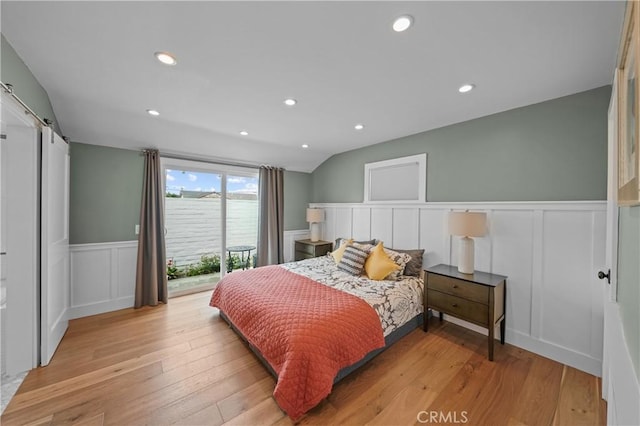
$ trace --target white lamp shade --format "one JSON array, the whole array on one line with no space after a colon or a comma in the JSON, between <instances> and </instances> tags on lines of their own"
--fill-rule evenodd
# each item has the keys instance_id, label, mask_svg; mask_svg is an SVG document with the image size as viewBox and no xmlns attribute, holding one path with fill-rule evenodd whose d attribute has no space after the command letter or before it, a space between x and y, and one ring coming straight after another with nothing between
<instances>
[{"instance_id":1,"label":"white lamp shade","mask_svg":"<svg viewBox=\"0 0 640 426\"><path fill-rule=\"evenodd\" d=\"M463 212L449 212L449 233L456 236L477 237L484 236L486 231L486 213L478 212L470 212L467 211Z\"/></svg>"},{"instance_id":2,"label":"white lamp shade","mask_svg":"<svg viewBox=\"0 0 640 426\"><path fill-rule=\"evenodd\" d=\"M323 209L313 208L307 208L306 213L306 221L310 223L316 223L323 222L324 220L324 211Z\"/></svg>"}]
</instances>

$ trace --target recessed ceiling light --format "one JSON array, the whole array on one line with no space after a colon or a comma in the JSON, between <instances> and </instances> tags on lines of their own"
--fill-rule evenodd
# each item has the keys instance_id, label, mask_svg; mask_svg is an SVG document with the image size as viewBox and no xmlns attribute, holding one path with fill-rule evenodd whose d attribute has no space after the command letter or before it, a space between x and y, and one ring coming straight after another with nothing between
<instances>
[{"instance_id":1,"label":"recessed ceiling light","mask_svg":"<svg viewBox=\"0 0 640 426\"><path fill-rule=\"evenodd\" d=\"M155 52L154 56L158 59L157 60L166 65L176 65L177 61L173 55L167 52Z\"/></svg>"},{"instance_id":2,"label":"recessed ceiling light","mask_svg":"<svg viewBox=\"0 0 640 426\"><path fill-rule=\"evenodd\" d=\"M284 104L288 106L293 106L297 104L297 102L296 100L292 98L289 98L284 100Z\"/></svg>"},{"instance_id":3,"label":"recessed ceiling light","mask_svg":"<svg viewBox=\"0 0 640 426\"><path fill-rule=\"evenodd\" d=\"M472 84L464 84L457 90L461 93L466 93L474 89L476 85Z\"/></svg>"},{"instance_id":4,"label":"recessed ceiling light","mask_svg":"<svg viewBox=\"0 0 640 426\"><path fill-rule=\"evenodd\" d=\"M362 124L357 124L353 127L357 130L361 130L364 129L364 125Z\"/></svg>"},{"instance_id":5,"label":"recessed ceiling light","mask_svg":"<svg viewBox=\"0 0 640 426\"><path fill-rule=\"evenodd\" d=\"M413 17L409 15L405 15L398 17L393 23L392 27L394 31L398 32L402 32L406 30L412 25L413 21Z\"/></svg>"},{"instance_id":6,"label":"recessed ceiling light","mask_svg":"<svg viewBox=\"0 0 640 426\"><path fill-rule=\"evenodd\" d=\"M245 136L247 136L249 133L247 131L243 130L241 132L240 130L240 135Z\"/></svg>"},{"instance_id":7,"label":"recessed ceiling light","mask_svg":"<svg viewBox=\"0 0 640 426\"><path fill-rule=\"evenodd\" d=\"M155 116L159 116L160 114L157 110L149 109L146 110L149 115Z\"/></svg>"},{"instance_id":8,"label":"recessed ceiling light","mask_svg":"<svg viewBox=\"0 0 640 426\"><path fill-rule=\"evenodd\" d=\"M304 144L300 146L305 149L310 147L309 146L308 144Z\"/></svg>"}]
</instances>

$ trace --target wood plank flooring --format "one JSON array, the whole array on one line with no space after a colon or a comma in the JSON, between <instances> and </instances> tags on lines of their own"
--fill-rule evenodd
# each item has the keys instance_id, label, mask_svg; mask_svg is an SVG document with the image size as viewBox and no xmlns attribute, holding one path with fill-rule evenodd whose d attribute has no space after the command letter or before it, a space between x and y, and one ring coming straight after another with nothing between
<instances>
[{"instance_id":1,"label":"wood plank flooring","mask_svg":"<svg viewBox=\"0 0 640 426\"><path fill-rule=\"evenodd\" d=\"M1 425L132 425L143 424L222 425L291 425L291 421L279 408L272 397L275 381L249 350L219 316L217 310L208 306L210 292L171 299L169 304L154 308L130 309L74 320L49 366L32 370L0 419ZM455 325L433 319L429 334L417 329L336 386L330 396L305 416L299 423L321 425L419 425L418 417L429 424L453 423L475 425L605 425L606 404L600 397L600 379L510 345L496 345L495 362L486 360L486 337Z\"/></svg>"}]
</instances>

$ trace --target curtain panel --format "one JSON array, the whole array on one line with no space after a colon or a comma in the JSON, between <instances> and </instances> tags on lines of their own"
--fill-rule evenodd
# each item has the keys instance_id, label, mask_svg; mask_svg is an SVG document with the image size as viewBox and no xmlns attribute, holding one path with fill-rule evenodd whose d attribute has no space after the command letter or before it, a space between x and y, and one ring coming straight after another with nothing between
<instances>
[{"instance_id":1,"label":"curtain panel","mask_svg":"<svg viewBox=\"0 0 640 426\"><path fill-rule=\"evenodd\" d=\"M138 308L146 305L155 306L161 302L166 304L168 297L166 267L166 253L164 235L164 211L163 207L164 193L162 182L162 173L159 152L154 150L143 151L145 157L144 178L140 218L140 230L138 240L137 269L136 274L135 302L133 307Z\"/></svg>"},{"instance_id":2,"label":"curtain panel","mask_svg":"<svg viewBox=\"0 0 640 426\"><path fill-rule=\"evenodd\" d=\"M257 252L257 262L258 266L262 266L283 263L284 259L284 169L280 168L261 166L259 170L259 210Z\"/></svg>"}]
</instances>

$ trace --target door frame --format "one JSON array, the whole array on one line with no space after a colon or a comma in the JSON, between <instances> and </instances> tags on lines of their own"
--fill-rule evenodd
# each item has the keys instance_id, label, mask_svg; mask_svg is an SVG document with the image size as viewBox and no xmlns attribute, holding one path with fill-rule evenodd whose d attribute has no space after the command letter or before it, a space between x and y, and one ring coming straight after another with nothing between
<instances>
[{"instance_id":1,"label":"door frame","mask_svg":"<svg viewBox=\"0 0 640 426\"><path fill-rule=\"evenodd\" d=\"M617 277L618 227L619 209L617 204L618 168L618 148L619 122L618 116L620 109L618 97L619 83L621 76L618 68L614 76L611 99L608 114L608 175L607 198L607 227L606 256L607 266L610 270L611 285L605 287L603 292L604 304L602 387L601 391L603 399L607 400L607 424L640 424L640 410L637 403L640 398L640 385L635 374L632 360L626 341L617 298Z\"/></svg>"},{"instance_id":2,"label":"door frame","mask_svg":"<svg viewBox=\"0 0 640 426\"><path fill-rule=\"evenodd\" d=\"M177 158L161 155L161 159L162 181L163 191L166 191L166 169L185 170L215 174L221 174L221 213L220 217L222 233L221 238L221 247L220 262L221 266L220 277L222 278L226 273L227 253L226 249L227 245L227 231L226 227L227 219L227 175L238 176L254 177L259 174L256 168L222 164L208 161L202 161ZM163 198L163 212L165 207ZM174 296L179 296L179 293Z\"/></svg>"}]
</instances>

